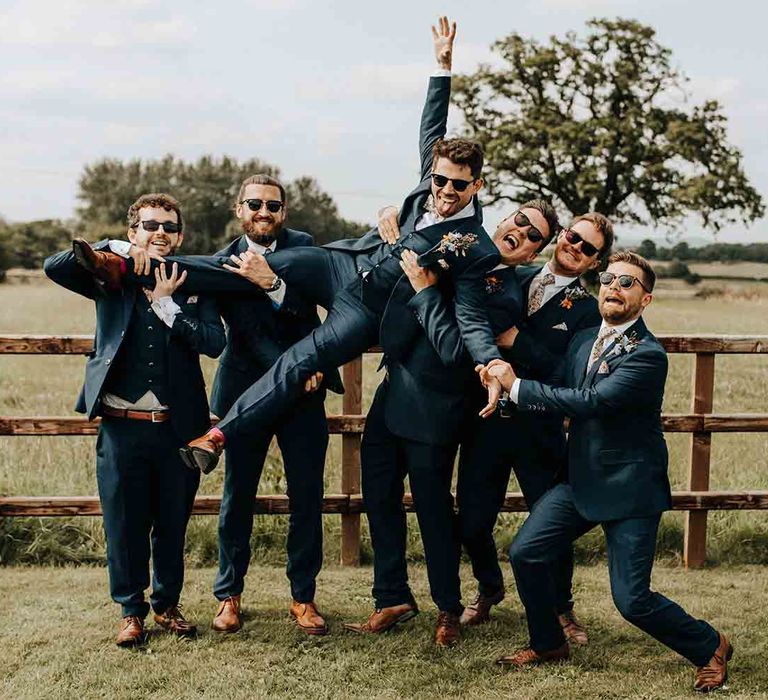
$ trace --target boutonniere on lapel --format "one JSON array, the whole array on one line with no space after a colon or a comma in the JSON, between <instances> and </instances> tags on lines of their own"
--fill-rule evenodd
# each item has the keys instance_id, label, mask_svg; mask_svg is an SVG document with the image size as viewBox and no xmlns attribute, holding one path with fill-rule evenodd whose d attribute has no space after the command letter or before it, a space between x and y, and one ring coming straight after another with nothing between
<instances>
[{"instance_id":1,"label":"boutonniere on lapel","mask_svg":"<svg viewBox=\"0 0 768 700\"><path fill-rule=\"evenodd\" d=\"M629 335L623 334L618 335L614 343L614 347L611 354L616 356L629 353L633 351L637 345L641 342L636 332L632 331Z\"/></svg>"},{"instance_id":2,"label":"boutonniere on lapel","mask_svg":"<svg viewBox=\"0 0 768 700\"><path fill-rule=\"evenodd\" d=\"M590 293L585 288L580 285L566 288L564 297L560 304L561 307L567 309L567 310L572 308L574 301L591 297Z\"/></svg>"},{"instance_id":3,"label":"boutonniere on lapel","mask_svg":"<svg viewBox=\"0 0 768 700\"><path fill-rule=\"evenodd\" d=\"M495 275L487 275L485 278L485 290L488 295L498 293L502 291L504 287L503 282L500 278Z\"/></svg>"},{"instance_id":4,"label":"boutonniere on lapel","mask_svg":"<svg viewBox=\"0 0 768 700\"><path fill-rule=\"evenodd\" d=\"M434 251L438 254L444 256L451 253L457 256L466 256L467 251L473 246L478 244L477 234L471 233L461 233L456 231L445 234L441 239ZM436 261L443 269L449 269L449 264L442 257Z\"/></svg>"},{"instance_id":5,"label":"boutonniere on lapel","mask_svg":"<svg viewBox=\"0 0 768 700\"><path fill-rule=\"evenodd\" d=\"M608 365L606 361L602 361L598 368L597 374L600 375L609 374L610 370Z\"/></svg>"}]
</instances>

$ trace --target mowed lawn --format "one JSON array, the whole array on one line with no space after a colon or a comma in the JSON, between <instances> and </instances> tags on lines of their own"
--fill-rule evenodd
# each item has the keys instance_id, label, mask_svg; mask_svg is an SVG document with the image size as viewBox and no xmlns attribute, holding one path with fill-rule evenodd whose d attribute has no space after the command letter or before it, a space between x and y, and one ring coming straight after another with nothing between
<instances>
[{"instance_id":1,"label":"mowed lawn","mask_svg":"<svg viewBox=\"0 0 768 700\"><path fill-rule=\"evenodd\" d=\"M184 599L187 613L202 626L197 640L181 640L154 633L144 650L124 650L113 645L117 611L107 598L105 570L98 568L8 568L0 578L0 698L106 698L117 700L206 698L212 700L247 698L289 698L296 700L323 698L519 698L565 700L588 698L692 698L693 666L623 621L612 606L604 565L579 567L576 574L576 601L592 640L589 647L575 650L569 663L514 672L494 666L494 659L526 641L525 626L511 579L507 581L508 595L487 626L470 629L455 649L438 649L430 642L436 614L429 601L423 566L412 566L412 581L423 613L402 627L379 637L362 637L343 631L342 622L360 620L369 614L370 569L327 568L321 573L317 597L330 622L331 635L312 639L297 631L288 620L287 584L280 568L253 565L246 584L246 624L239 634L221 637L208 628L216 607L210 592L213 569L189 570ZM768 639L765 628L768 593L765 568L744 566L687 572L678 567L657 566L653 585L731 635L735 648L728 689L720 694L735 698L766 698Z\"/></svg>"}]
</instances>

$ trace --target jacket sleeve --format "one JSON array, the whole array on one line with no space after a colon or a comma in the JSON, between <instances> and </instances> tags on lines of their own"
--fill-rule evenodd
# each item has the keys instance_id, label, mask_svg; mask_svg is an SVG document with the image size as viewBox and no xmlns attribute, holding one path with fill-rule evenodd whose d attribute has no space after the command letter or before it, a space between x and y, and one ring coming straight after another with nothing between
<instances>
[{"instance_id":1,"label":"jacket sleeve","mask_svg":"<svg viewBox=\"0 0 768 700\"><path fill-rule=\"evenodd\" d=\"M50 256L44 261L43 268L46 275L54 282L76 293L91 299L95 298L97 294L97 285L92 274L78 264L71 249ZM105 239L91 246L96 250L108 250L109 241Z\"/></svg>"},{"instance_id":2,"label":"jacket sleeve","mask_svg":"<svg viewBox=\"0 0 768 700\"><path fill-rule=\"evenodd\" d=\"M286 291L282 303L277 311L280 314L287 314L313 320L317 320L317 309L316 305L308 302L297 290L295 285L286 284ZM314 246L314 239L308 233L292 247L309 246Z\"/></svg>"},{"instance_id":3,"label":"jacket sleeve","mask_svg":"<svg viewBox=\"0 0 768 700\"><path fill-rule=\"evenodd\" d=\"M213 358L218 357L222 352L226 344L226 336L216 303L212 298L200 296L198 303L198 313L197 317L182 312L176 315L171 329L171 336L181 338L195 351Z\"/></svg>"},{"instance_id":4,"label":"jacket sleeve","mask_svg":"<svg viewBox=\"0 0 768 700\"><path fill-rule=\"evenodd\" d=\"M433 285L418 292L407 302L407 306L413 311L433 347L438 354L443 364L449 367L460 365L465 358L465 349L454 313L453 306L445 297L437 286Z\"/></svg>"},{"instance_id":5,"label":"jacket sleeve","mask_svg":"<svg viewBox=\"0 0 768 700\"><path fill-rule=\"evenodd\" d=\"M436 141L445 136L447 128L447 121L451 89L451 77L430 77L426 99L421 119L419 145L421 164L421 179L423 180L430 175L432 164L432 150Z\"/></svg>"},{"instance_id":6,"label":"jacket sleeve","mask_svg":"<svg viewBox=\"0 0 768 700\"><path fill-rule=\"evenodd\" d=\"M230 330L230 335L235 338L237 343L244 345L248 353L257 365L265 368L271 366L280 356L284 351L270 333L264 331L264 317L262 305L269 303L268 299L244 299L233 306L233 302L226 300L222 306L221 312Z\"/></svg>"},{"instance_id":7,"label":"jacket sleeve","mask_svg":"<svg viewBox=\"0 0 768 700\"><path fill-rule=\"evenodd\" d=\"M463 341L472 359L477 363L484 365L494 359L501 359L501 354L497 346L486 312L485 273L494 267L498 260L498 254L490 254L482 257L463 270L454 278L455 292L455 309L456 317Z\"/></svg>"},{"instance_id":8,"label":"jacket sleeve","mask_svg":"<svg viewBox=\"0 0 768 700\"><path fill-rule=\"evenodd\" d=\"M556 413L578 418L594 418L633 408L660 409L667 373L668 362L666 354L661 350L640 351L636 350L601 381L586 389L551 386L537 381L521 379L518 395L518 409L524 411L538 411L546 413Z\"/></svg>"}]
</instances>

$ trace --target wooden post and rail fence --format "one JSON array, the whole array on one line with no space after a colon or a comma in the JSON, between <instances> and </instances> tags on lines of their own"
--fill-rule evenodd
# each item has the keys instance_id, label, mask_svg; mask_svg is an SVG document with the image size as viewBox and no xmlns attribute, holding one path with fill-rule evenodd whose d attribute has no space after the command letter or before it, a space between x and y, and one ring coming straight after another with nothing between
<instances>
[{"instance_id":1,"label":"wooden post and rail fence","mask_svg":"<svg viewBox=\"0 0 768 700\"><path fill-rule=\"evenodd\" d=\"M695 354L691 414L663 414L663 427L666 432L691 433L688 490L673 492L673 509L685 511L684 563L691 568L702 566L706 557L707 513L711 510L768 510L768 490L709 491L711 441L713 433L738 432L768 432L768 414L713 414L715 358L717 354L768 354L768 336L663 335L658 337L669 353ZM328 417L329 432L342 435L342 446L340 494L329 494L324 497L323 513L341 514L341 564L358 565L360 549L360 514L364 511L360 489L360 441L365 419L362 413L362 358L358 358L343 367L343 376L346 392L343 398L343 414ZM97 516L101 513L98 497L51 496L0 496L0 517L27 516ZM81 417L0 416L0 436L96 435L99 421L90 422ZM86 354L92 350L93 336L0 335L0 354L73 355ZM288 498L284 495L262 495L256 497L254 508L256 513L283 514L288 512ZM218 514L221 498L216 496L197 496L192 514ZM503 511L520 512L528 510L521 493L507 493ZM411 495L407 493L404 500L406 510L413 511Z\"/></svg>"}]
</instances>

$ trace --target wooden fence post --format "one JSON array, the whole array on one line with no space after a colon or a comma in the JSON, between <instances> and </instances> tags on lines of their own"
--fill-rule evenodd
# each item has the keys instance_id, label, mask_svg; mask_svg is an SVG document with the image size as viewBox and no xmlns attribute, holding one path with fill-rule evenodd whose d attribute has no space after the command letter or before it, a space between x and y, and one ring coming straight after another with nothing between
<instances>
[{"instance_id":1,"label":"wooden fence post","mask_svg":"<svg viewBox=\"0 0 768 700\"><path fill-rule=\"evenodd\" d=\"M357 433L342 434L341 479L341 492L348 495L360 493L360 452L361 436ZM360 414L362 410L362 357L359 357L343 366L343 379L345 390L343 397L343 414ZM341 534L341 564L347 566L360 566L360 515L347 513L341 516L342 525Z\"/></svg>"},{"instance_id":2,"label":"wooden fence post","mask_svg":"<svg viewBox=\"0 0 768 700\"><path fill-rule=\"evenodd\" d=\"M696 353L693 372L693 385L692 412L696 414L712 413L713 407L715 354L710 352ZM703 565L706 558L707 510L689 511L685 514L684 542L684 563L687 568L697 568ZM692 491L709 491L710 474L711 431L696 431L691 434L690 447L690 466L688 488Z\"/></svg>"}]
</instances>

